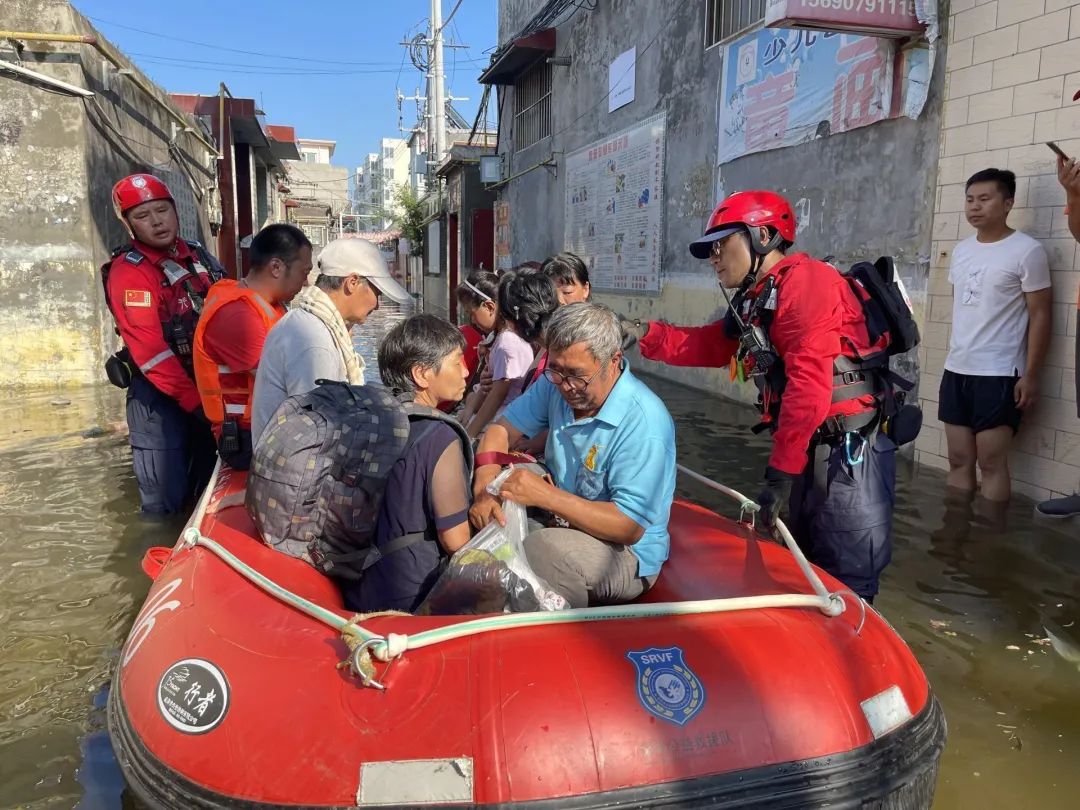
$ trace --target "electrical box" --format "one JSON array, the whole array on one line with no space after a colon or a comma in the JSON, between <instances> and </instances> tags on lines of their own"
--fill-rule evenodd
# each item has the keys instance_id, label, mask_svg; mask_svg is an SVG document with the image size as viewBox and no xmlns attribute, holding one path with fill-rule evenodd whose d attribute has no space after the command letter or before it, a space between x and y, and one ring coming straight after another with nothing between
<instances>
[{"instance_id":1,"label":"electrical box","mask_svg":"<svg viewBox=\"0 0 1080 810\"><path fill-rule=\"evenodd\" d=\"M480 172L481 182L485 184L492 184L500 182L503 179L502 174L502 158L499 154L494 156L485 156L480 158Z\"/></svg>"}]
</instances>

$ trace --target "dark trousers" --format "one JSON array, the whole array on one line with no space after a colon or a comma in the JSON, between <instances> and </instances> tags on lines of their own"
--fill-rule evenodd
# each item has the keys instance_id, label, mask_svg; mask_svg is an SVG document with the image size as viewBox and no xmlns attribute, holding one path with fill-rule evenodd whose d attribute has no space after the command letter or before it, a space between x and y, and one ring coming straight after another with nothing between
<instances>
[{"instance_id":1,"label":"dark trousers","mask_svg":"<svg viewBox=\"0 0 1080 810\"><path fill-rule=\"evenodd\" d=\"M127 391L126 412L134 468L139 490L142 512L157 514L177 514L191 503L204 489L212 473L216 457L216 444L208 424L187 413L171 398L163 394L141 375L135 375Z\"/></svg>"},{"instance_id":2,"label":"dark trousers","mask_svg":"<svg viewBox=\"0 0 1080 810\"><path fill-rule=\"evenodd\" d=\"M811 444L810 463L793 488L790 506L791 525L794 536L809 560L841 581L862 598L872 600L878 591L880 574L892 559L892 525L896 485L896 444L876 430L862 449L861 463L850 465L842 442Z\"/></svg>"}]
</instances>

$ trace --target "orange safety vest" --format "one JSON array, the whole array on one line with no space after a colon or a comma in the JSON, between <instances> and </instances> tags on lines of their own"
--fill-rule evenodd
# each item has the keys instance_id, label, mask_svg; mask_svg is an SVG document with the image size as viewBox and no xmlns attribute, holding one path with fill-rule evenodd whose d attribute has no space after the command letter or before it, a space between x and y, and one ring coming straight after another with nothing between
<instances>
[{"instance_id":1,"label":"orange safety vest","mask_svg":"<svg viewBox=\"0 0 1080 810\"><path fill-rule=\"evenodd\" d=\"M219 426L228 418L238 419L240 426L250 430L254 380L254 375L249 373L243 387L236 386L227 388L222 385L222 376L238 373L211 357L205 344L205 334L208 325L223 307L237 299L246 301L262 319L266 333L286 313L283 307L273 307L254 291L232 279L223 279L212 286L205 300L204 307L194 337L193 346L194 374L205 415L215 426Z\"/></svg>"}]
</instances>

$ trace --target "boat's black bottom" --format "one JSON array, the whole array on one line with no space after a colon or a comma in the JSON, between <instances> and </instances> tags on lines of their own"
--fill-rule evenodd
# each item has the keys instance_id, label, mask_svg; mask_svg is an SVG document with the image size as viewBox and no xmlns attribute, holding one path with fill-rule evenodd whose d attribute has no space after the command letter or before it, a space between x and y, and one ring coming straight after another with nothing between
<instances>
[{"instance_id":1,"label":"boat's black bottom","mask_svg":"<svg viewBox=\"0 0 1080 810\"><path fill-rule=\"evenodd\" d=\"M898 730L860 749L827 757L775 765L676 782L670 782L573 797L475 807L532 810L601 810L605 808L751 808L773 810L825 807L835 810L925 810L932 805L940 757L946 740L945 715L933 697L921 713ZM212 792L175 772L153 756L133 732L117 689L114 685L108 701L109 731L118 760L132 790L150 807L191 810L269 810L276 808L295 810L298 805L279 805L239 799ZM426 806L462 808L463 804Z\"/></svg>"}]
</instances>

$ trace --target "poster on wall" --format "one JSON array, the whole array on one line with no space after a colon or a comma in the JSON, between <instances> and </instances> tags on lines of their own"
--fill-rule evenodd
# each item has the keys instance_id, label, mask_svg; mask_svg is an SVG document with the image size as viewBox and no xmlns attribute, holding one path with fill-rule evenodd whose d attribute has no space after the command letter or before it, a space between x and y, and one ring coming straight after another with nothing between
<instances>
[{"instance_id":1,"label":"poster on wall","mask_svg":"<svg viewBox=\"0 0 1080 810\"><path fill-rule=\"evenodd\" d=\"M589 268L593 288L623 292L659 292L663 228L663 189L666 125L665 115L658 115L568 155L566 159L565 239L567 248L581 256Z\"/></svg>"},{"instance_id":2,"label":"poster on wall","mask_svg":"<svg viewBox=\"0 0 1080 810\"><path fill-rule=\"evenodd\" d=\"M507 201L499 200L494 203L495 234L494 257L494 268L498 271L509 270L512 266L511 262L510 217L510 207Z\"/></svg>"},{"instance_id":3,"label":"poster on wall","mask_svg":"<svg viewBox=\"0 0 1080 810\"><path fill-rule=\"evenodd\" d=\"M764 29L751 33L726 45L720 94L718 163L725 163L748 154L785 147L861 127L886 119L891 111L895 45L892 40L802 29Z\"/></svg>"}]
</instances>

